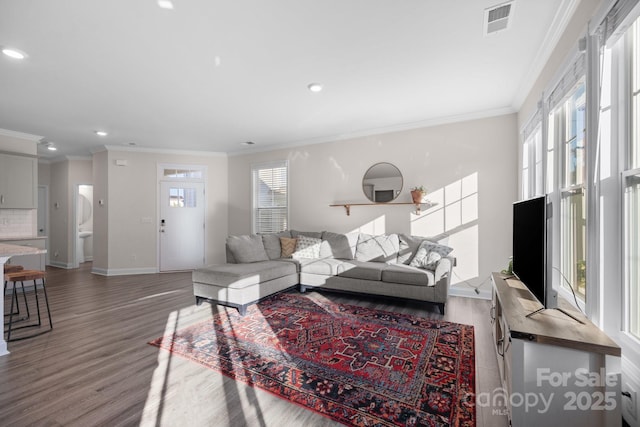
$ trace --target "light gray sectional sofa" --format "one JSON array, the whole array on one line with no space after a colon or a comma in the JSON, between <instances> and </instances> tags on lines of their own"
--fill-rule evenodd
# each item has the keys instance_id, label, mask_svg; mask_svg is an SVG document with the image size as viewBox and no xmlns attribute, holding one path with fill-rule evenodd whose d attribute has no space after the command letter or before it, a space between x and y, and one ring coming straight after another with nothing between
<instances>
[{"instance_id":1,"label":"light gray sectional sofa","mask_svg":"<svg viewBox=\"0 0 640 427\"><path fill-rule=\"evenodd\" d=\"M226 241L227 264L212 265L193 271L192 278L197 305L207 301L237 308L242 315L248 306L269 295L298 285L301 292L311 289L320 289L412 299L436 304L444 315L452 269L456 259L448 255L452 249L422 237L393 234L376 236L360 233L341 234L329 232L301 232L294 229L275 234L231 236Z\"/></svg>"}]
</instances>

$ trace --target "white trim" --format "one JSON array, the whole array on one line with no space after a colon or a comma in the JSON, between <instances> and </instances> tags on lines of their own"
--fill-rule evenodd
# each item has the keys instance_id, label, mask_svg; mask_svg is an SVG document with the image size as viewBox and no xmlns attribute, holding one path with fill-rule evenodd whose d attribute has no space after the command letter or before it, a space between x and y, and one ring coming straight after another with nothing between
<instances>
[{"instance_id":1,"label":"white trim","mask_svg":"<svg viewBox=\"0 0 640 427\"><path fill-rule=\"evenodd\" d=\"M151 148L124 146L103 145L105 146L93 148L89 151L93 154L104 151L115 152L134 152L147 153L162 154L185 155L195 156L218 157L227 157L227 153L222 152L204 151L197 151L169 149Z\"/></svg>"},{"instance_id":2,"label":"white trim","mask_svg":"<svg viewBox=\"0 0 640 427\"><path fill-rule=\"evenodd\" d=\"M105 276L112 276L133 275L150 274L154 274L158 273L158 269L154 267L146 267L144 268L133 268L115 269L111 269L93 268L91 272L93 274Z\"/></svg>"},{"instance_id":3,"label":"white trim","mask_svg":"<svg viewBox=\"0 0 640 427\"><path fill-rule=\"evenodd\" d=\"M71 269L75 268L72 263L68 263L57 261L50 261L50 266L65 269Z\"/></svg>"},{"instance_id":4,"label":"white trim","mask_svg":"<svg viewBox=\"0 0 640 427\"><path fill-rule=\"evenodd\" d=\"M328 135L301 141L295 141L259 147L255 145L240 151L229 151L226 155L230 157L240 156L283 149L340 141L375 135L378 135L449 124L505 115L516 113L516 109L512 107L505 107L495 109L430 119L414 122L400 124L364 130L360 130L341 134Z\"/></svg>"},{"instance_id":5,"label":"white trim","mask_svg":"<svg viewBox=\"0 0 640 427\"><path fill-rule=\"evenodd\" d=\"M31 141L38 142L45 137L36 135L19 132L0 128L0 135L8 136L9 137L23 139Z\"/></svg>"},{"instance_id":6,"label":"white trim","mask_svg":"<svg viewBox=\"0 0 640 427\"><path fill-rule=\"evenodd\" d=\"M572 17L578 6L581 0L563 0L557 8L557 12L533 61L528 68L528 72L522 80L517 91L513 101L512 106L515 110L519 110L539 77L544 67L547 63Z\"/></svg>"}]
</instances>

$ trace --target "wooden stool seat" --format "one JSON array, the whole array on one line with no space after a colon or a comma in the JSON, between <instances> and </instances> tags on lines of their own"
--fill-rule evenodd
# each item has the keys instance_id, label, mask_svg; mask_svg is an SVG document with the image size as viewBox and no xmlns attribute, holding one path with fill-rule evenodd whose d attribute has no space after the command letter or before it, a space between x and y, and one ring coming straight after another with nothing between
<instances>
[{"instance_id":1,"label":"wooden stool seat","mask_svg":"<svg viewBox=\"0 0 640 427\"><path fill-rule=\"evenodd\" d=\"M23 266L14 264L4 264L4 274L18 272L24 270ZM16 303L16 311L11 313L5 313L5 317L12 315L10 314L19 315L20 313L20 309L19 304ZM5 295L6 294L7 286L8 282L5 276L4 286L3 290ZM23 290L23 294L25 305L28 311L28 307L26 297L24 294L24 288Z\"/></svg>"},{"instance_id":2,"label":"wooden stool seat","mask_svg":"<svg viewBox=\"0 0 640 427\"><path fill-rule=\"evenodd\" d=\"M19 282L36 280L45 279L45 272L37 270L21 270L23 271L18 271L10 273L5 274L5 281L10 282Z\"/></svg>"},{"instance_id":3,"label":"wooden stool seat","mask_svg":"<svg viewBox=\"0 0 640 427\"><path fill-rule=\"evenodd\" d=\"M24 270L23 266L19 265L5 264L4 268L4 272L5 274L10 273L12 273Z\"/></svg>"},{"instance_id":4,"label":"wooden stool seat","mask_svg":"<svg viewBox=\"0 0 640 427\"><path fill-rule=\"evenodd\" d=\"M44 271L36 270L22 270L6 273L4 277L5 281L5 290L9 282L13 283L13 287L12 291L7 336L7 341L16 341L37 336L51 331L53 327L46 288L45 279L46 275ZM19 314L19 310L14 313L14 303L18 309L17 287L20 282L27 313L26 318L16 319L19 322L30 319L30 315L29 306L24 286L24 281L33 281L33 295L36 305L37 323L23 324L19 326L14 326L14 316ZM48 329L40 329L43 325L39 297L39 287L44 295L46 312L49 322ZM12 332L16 330L25 329L26 328L38 328L38 331L29 335L20 334L18 337L12 337ZM36 282L40 280L40 285Z\"/></svg>"}]
</instances>

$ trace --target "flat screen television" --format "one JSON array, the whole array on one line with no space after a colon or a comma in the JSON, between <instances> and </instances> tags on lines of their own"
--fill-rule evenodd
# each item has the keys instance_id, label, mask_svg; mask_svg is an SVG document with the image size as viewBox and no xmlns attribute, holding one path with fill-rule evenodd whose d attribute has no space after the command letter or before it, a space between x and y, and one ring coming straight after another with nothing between
<instances>
[{"instance_id":1,"label":"flat screen television","mask_svg":"<svg viewBox=\"0 0 640 427\"><path fill-rule=\"evenodd\" d=\"M547 288L547 203L545 195L523 201L513 203L513 238L512 269L513 273L531 292L545 308L555 308L548 307Z\"/></svg>"}]
</instances>

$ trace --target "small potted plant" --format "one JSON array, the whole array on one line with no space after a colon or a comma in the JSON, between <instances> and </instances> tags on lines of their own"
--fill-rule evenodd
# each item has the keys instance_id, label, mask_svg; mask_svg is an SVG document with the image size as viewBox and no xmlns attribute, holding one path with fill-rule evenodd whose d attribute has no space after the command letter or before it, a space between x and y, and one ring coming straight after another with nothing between
<instances>
[{"instance_id":1,"label":"small potted plant","mask_svg":"<svg viewBox=\"0 0 640 427\"><path fill-rule=\"evenodd\" d=\"M426 194L426 189L422 186L416 186L411 189L411 193L412 199L414 204L420 204Z\"/></svg>"}]
</instances>

